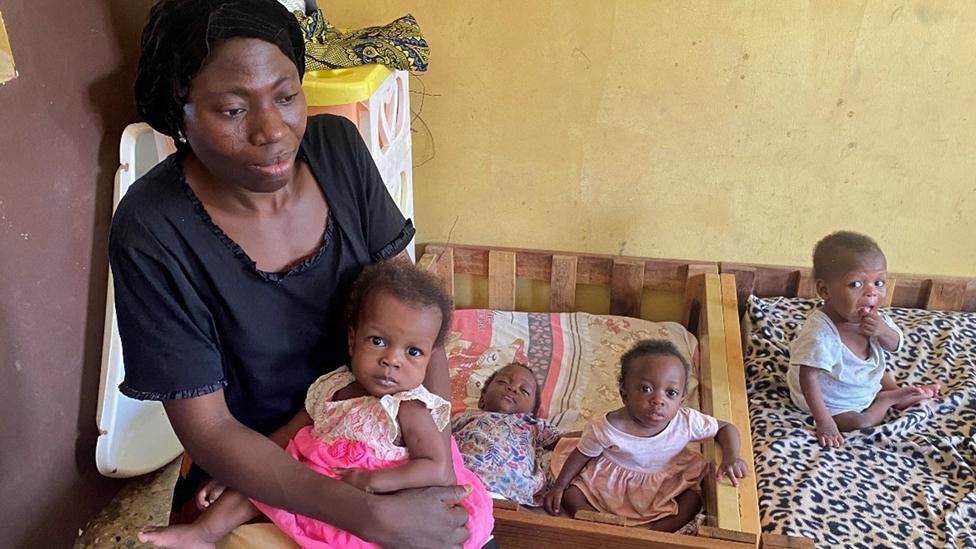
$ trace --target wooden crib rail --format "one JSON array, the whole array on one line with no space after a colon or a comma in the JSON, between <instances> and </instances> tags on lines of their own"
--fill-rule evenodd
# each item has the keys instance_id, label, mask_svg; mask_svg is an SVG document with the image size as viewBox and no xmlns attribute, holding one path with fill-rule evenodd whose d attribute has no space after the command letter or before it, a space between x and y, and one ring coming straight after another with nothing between
<instances>
[{"instance_id":1,"label":"wooden crib rail","mask_svg":"<svg viewBox=\"0 0 976 549\"><path fill-rule=\"evenodd\" d=\"M576 286L580 284L610 286L610 314L643 318L641 307L643 290L678 292L685 292L690 277L703 273L718 273L718 264L714 262L647 258L511 248L501 248L434 243L426 244L419 265L432 270L447 283L453 296L454 288L453 274L468 274L488 277L488 309L514 310L516 281L520 278L548 282L550 286L549 312L564 312L576 310Z\"/></svg>"},{"instance_id":2,"label":"wooden crib rail","mask_svg":"<svg viewBox=\"0 0 976 549\"><path fill-rule=\"evenodd\" d=\"M888 306L971 312L976 311L976 278L972 278L896 273L888 273ZM736 280L736 293L741 314L749 295L768 297L777 296L814 298L817 294L811 269L807 268L721 262L720 272L734 275Z\"/></svg>"}]
</instances>

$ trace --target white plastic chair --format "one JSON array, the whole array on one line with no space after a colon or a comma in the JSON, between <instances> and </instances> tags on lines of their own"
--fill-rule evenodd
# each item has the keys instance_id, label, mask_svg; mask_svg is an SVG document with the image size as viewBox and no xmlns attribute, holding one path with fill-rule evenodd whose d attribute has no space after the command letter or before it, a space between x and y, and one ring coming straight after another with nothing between
<instances>
[{"instance_id":1,"label":"white plastic chair","mask_svg":"<svg viewBox=\"0 0 976 549\"><path fill-rule=\"evenodd\" d=\"M99 433L96 445L96 462L99 472L108 477L131 477L151 472L169 463L183 451L160 402L134 400L120 393L118 387L124 376L123 356L114 307L114 293L112 277L110 272L106 304L106 310L98 407L96 417ZM116 171L113 211L132 183L176 149L171 139L152 130L146 123L130 124L123 133L120 145L120 168Z\"/></svg>"}]
</instances>

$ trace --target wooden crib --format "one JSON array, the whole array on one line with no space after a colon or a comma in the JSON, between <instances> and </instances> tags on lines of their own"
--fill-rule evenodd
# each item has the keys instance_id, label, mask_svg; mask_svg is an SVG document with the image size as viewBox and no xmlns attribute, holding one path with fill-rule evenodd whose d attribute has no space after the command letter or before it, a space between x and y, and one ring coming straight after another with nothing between
<instances>
[{"instance_id":1,"label":"wooden crib","mask_svg":"<svg viewBox=\"0 0 976 549\"><path fill-rule=\"evenodd\" d=\"M548 287L548 303L531 307L537 311L566 312L577 311L577 285L604 297L603 310L587 310L593 313L606 313L646 319L679 321L699 339L701 407L704 412L735 425L742 436L741 455L754 472L750 429L735 296L735 279L730 275L720 275L718 262L672 260L432 243L426 245L418 265L438 275L455 298L457 307L516 310L516 288L531 284ZM706 476L703 487L706 524L695 537L546 515L507 505L495 508L495 535L499 546L508 549L564 546L612 549L638 547L741 549L758 546L760 533L757 491L751 474L736 488L725 482L716 482L714 474ZM645 306L649 293L667 293L681 300L683 313L662 318L661 311ZM469 292L470 297L456 293L456 275L487 278L487 292ZM706 458L717 462L721 454L711 441L704 448Z\"/></svg>"},{"instance_id":2,"label":"wooden crib","mask_svg":"<svg viewBox=\"0 0 976 549\"><path fill-rule=\"evenodd\" d=\"M731 277L735 288L724 288L723 301L724 307L739 311L737 318L741 318L749 296L814 298L818 296L811 268L723 262L718 265L724 281ZM971 278L895 273L889 273L884 306L915 308L930 310L976 312L976 279ZM803 537L761 534L760 544L766 548L788 548L813 547L815 541ZM742 340L746 337L744 323L738 327L730 321L726 324L730 343L736 331L740 332L740 340L729 344L739 348L729 354L729 359L738 362L728 367L738 372L745 371L742 362Z\"/></svg>"}]
</instances>

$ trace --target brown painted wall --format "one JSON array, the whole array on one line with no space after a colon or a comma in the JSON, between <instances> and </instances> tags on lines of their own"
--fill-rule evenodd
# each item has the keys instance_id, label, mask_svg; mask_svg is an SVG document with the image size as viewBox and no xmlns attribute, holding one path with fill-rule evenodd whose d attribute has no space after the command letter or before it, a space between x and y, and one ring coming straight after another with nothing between
<instances>
[{"instance_id":1,"label":"brown painted wall","mask_svg":"<svg viewBox=\"0 0 976 549\"><path fill-rule=\"evenodd\" d=\"M0 0L20 77L0 88L0 526L0 547L69 547L78 529L109 500L121 484L100 476L94 466L95 422L107 270L106 243L120 132L135 116L131 92L140 28L150 0Z\"/></svg>"}]
</instances>

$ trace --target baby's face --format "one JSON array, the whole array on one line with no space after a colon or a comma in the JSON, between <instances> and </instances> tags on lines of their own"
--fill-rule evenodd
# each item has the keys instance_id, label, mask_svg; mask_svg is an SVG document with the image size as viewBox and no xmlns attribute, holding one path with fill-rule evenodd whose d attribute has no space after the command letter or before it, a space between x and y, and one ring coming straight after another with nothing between
<instances>
[{"instance_id":1,"label":"baby's face","mask_svg":"<svg viewBox=\"0 0 976 549\"><path fill-rule=\"evenodd\" d=\"M818 291L824 299L824 311L832 320L859 323L864 317L874 314L883 303L886 292L887 275L885 257L879 254L869 254L869 255L852 258L847 268L842 272L817 281Z\"/></svg>"},{"instance_id":2,"label":"baby's face","mask_svg":"<svg viewBox=\"0 0 976 549\"><path fill-rule=\"evenodd\" d=\"M527 414L533 414L537 388L537 384L533 375L527 368L517 365L508 365L497 372L491 382L485 388L478 406L485 411L512 414L522 413Z\"/></svg>"},{"instance_id":3,"label":"baby's face","mask_svg":"<svg viewBox=\"0 0 976 549\"><path fill-rule=\"evenodd\" d=\"M355 378L370 395L379 396L410 390L422 385L427 367L442 321L440 310L434 307L426 307L405 303L387 292L380 292L368 297L360 313L358 325L349 331L349 348L352 359L351 370Z\"/></svg>"},{"instance_id":4,"label":"baby's face","mask_svg":"<svg viewBox=\"0 0 976 549\"><path fill-rule=\"evenodd\" d=\"M670 355L643 355L632 360L620 391L626 409L632 420L641 427L657 432L666 427L679 409L684 398L685 376L684 366L680 360Z\"/></svg>"}]
</instances>

